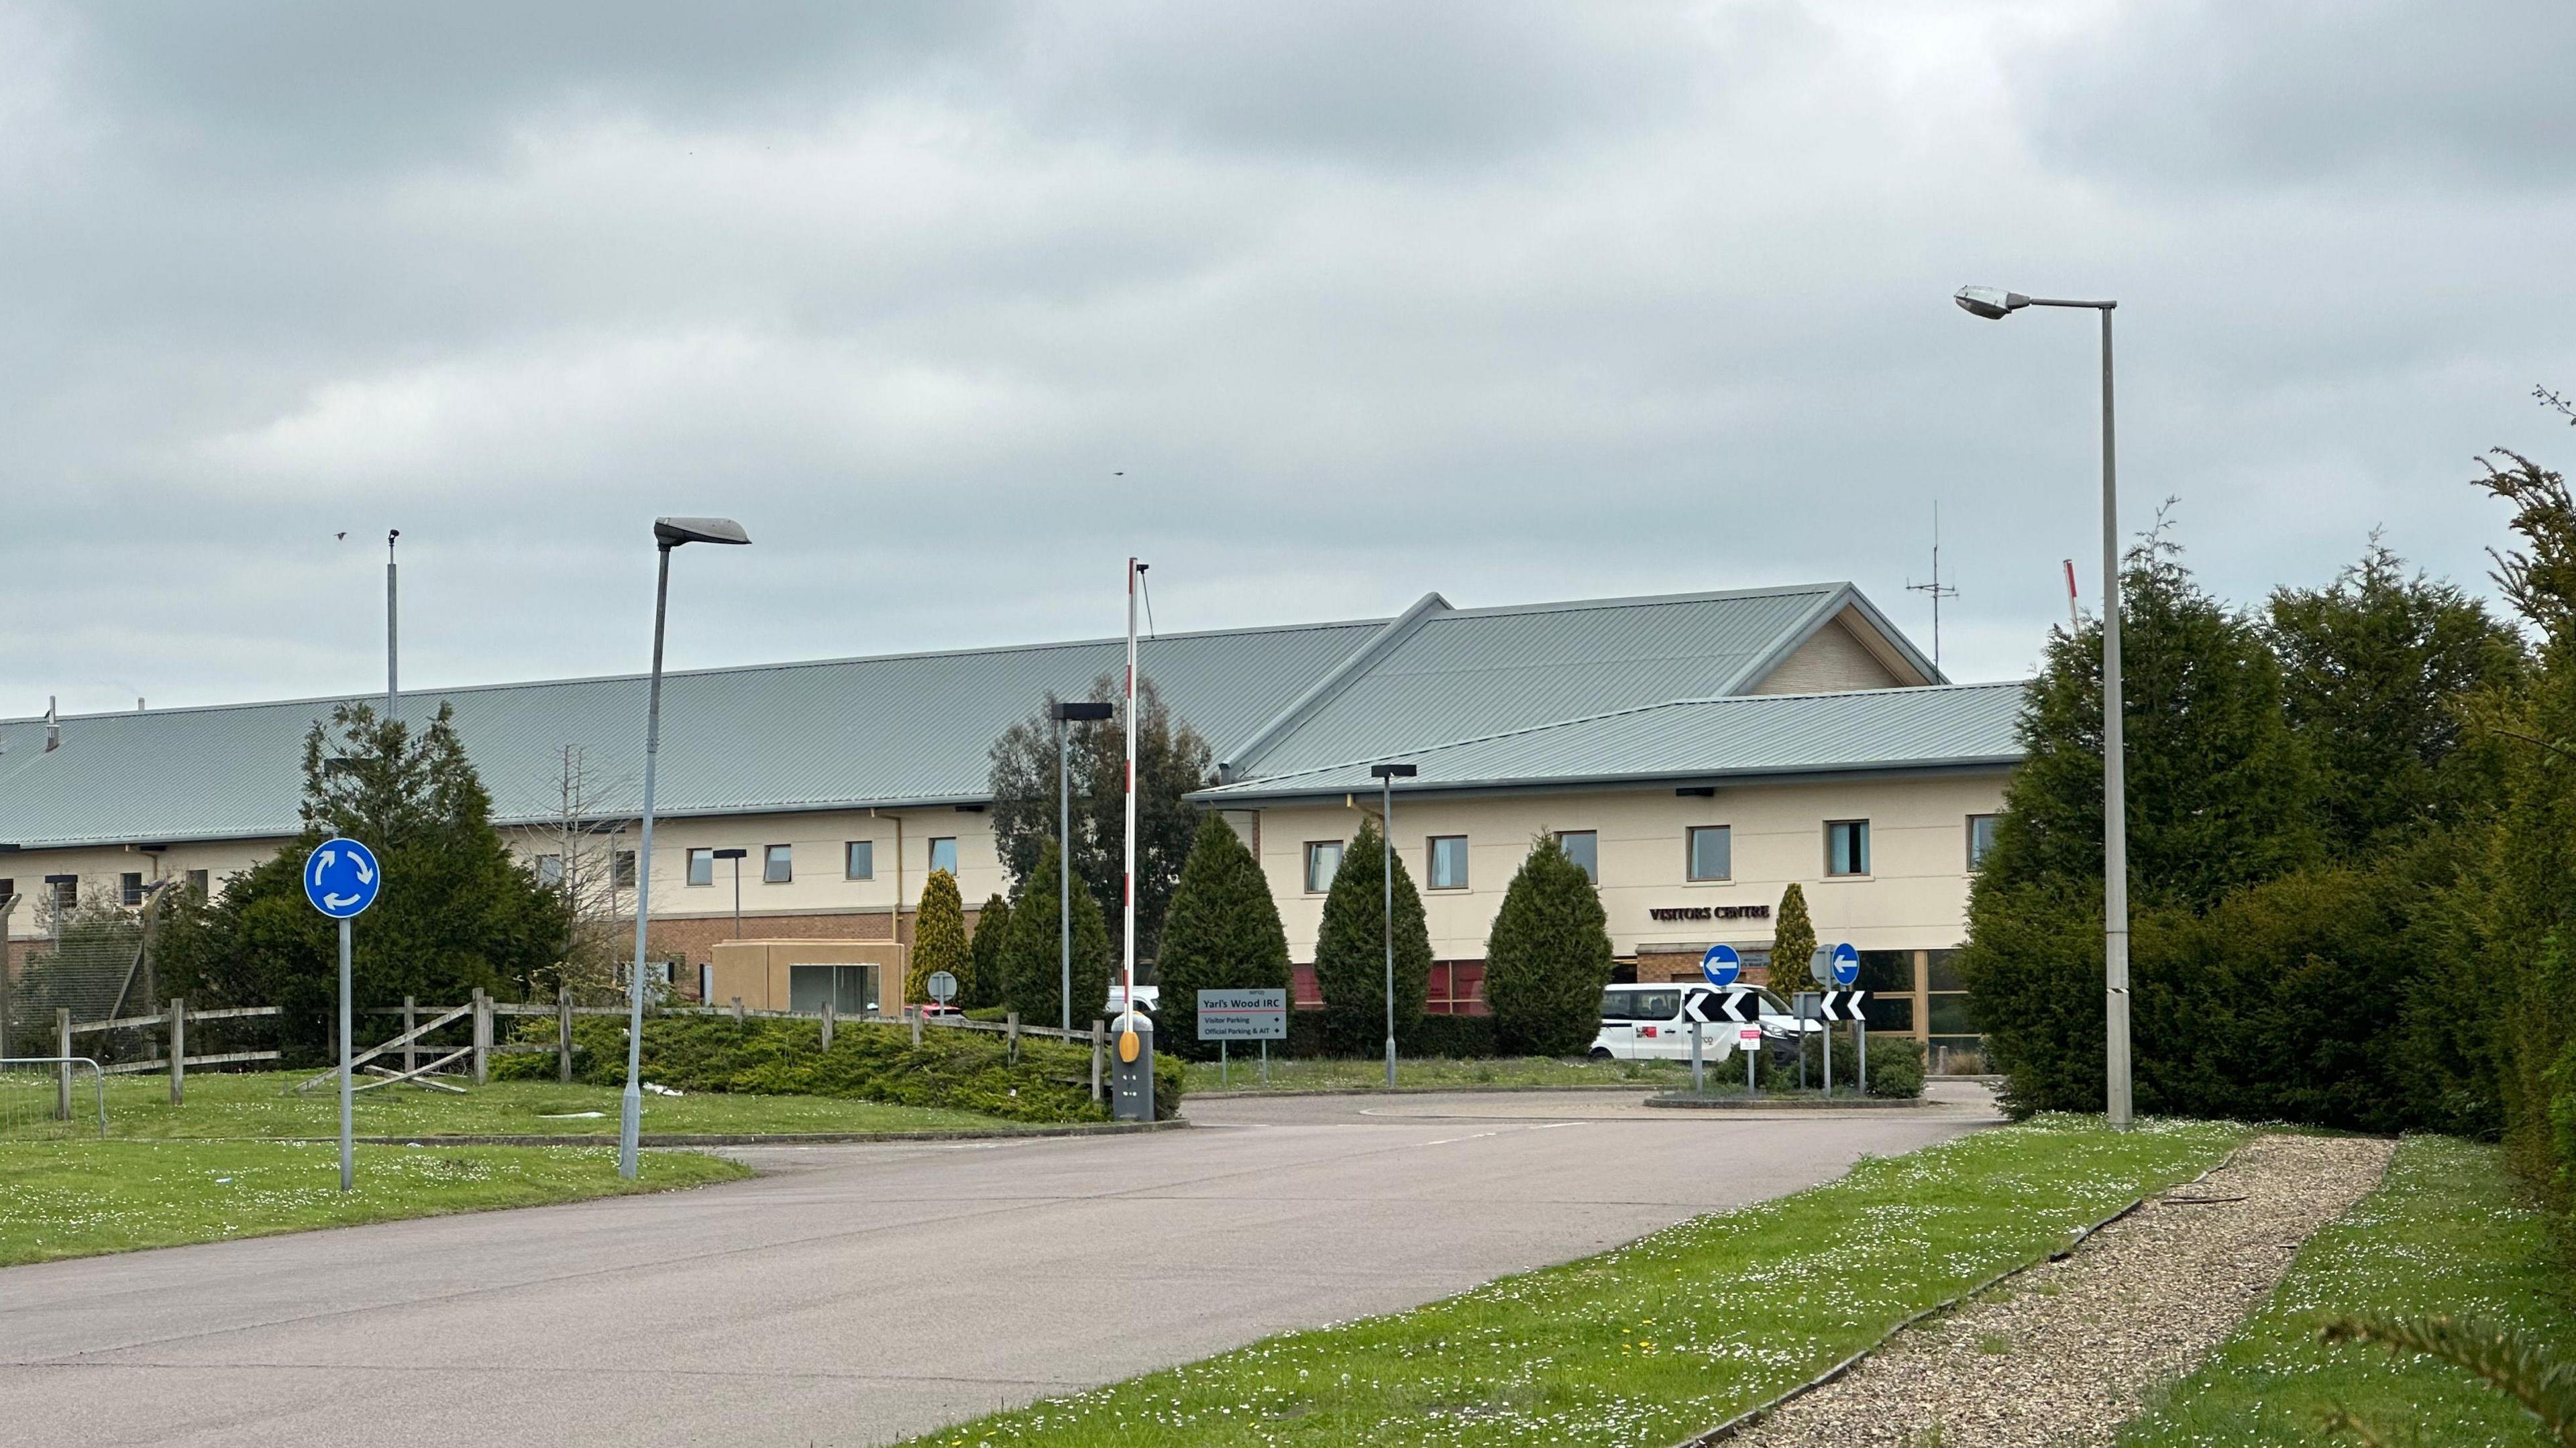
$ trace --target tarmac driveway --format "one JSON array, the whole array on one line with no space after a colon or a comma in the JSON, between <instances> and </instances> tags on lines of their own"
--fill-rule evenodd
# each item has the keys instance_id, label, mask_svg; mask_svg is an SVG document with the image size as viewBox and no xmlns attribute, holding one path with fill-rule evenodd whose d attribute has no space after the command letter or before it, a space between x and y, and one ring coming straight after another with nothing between
<instances>
[{"instance_id":1,"label":"tarmac driveway","mask_svg":"<svg viewBox=\"0 0 2576 1448\"><path fill-rule=\"evenodd\" d=\"M1276 1332L1415 1305L1511 1272L1582 1256L1691 1216L1794 1190L1837 1175L1861 1154L1895 1155L1994 1120L1974 1092L1921 1112L1761 1117L1642 1109L1636 1096L1556 1092L1208 1100L1190 1106L1193 1129L1145 1136L742 1150L762 1178L690 1192L338 1230L0 1270L0 1417L28 1444L323 1445L390 1437L584 1444L881 1443L991 1410L1197 1358Z\"/></svg>"}]
</instances>

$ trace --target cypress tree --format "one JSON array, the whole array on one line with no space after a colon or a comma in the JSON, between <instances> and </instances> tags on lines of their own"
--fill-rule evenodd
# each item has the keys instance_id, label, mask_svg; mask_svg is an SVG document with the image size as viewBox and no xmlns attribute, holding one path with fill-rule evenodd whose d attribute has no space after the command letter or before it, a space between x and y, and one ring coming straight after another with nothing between
<instances>
[{"instance_id":1,"label":"cypress tree","mask_svg":"<svg viewBox=\"0 0 2576 1448\"><path fill-rule=\"evenodd\" d=\"M1008 931L1000 950L1004 1001L1031 1025L1051 1025L1059 1022L1062 993L1057 846L1047 844L1009 915ZM1100 1016L1109 997L1112 949L1109 935L1097 905L1077 880L1072 898L1072 1020L1078 1025Z\"/></svg>"},{"instance_id":2,"label":"cypress tree","mask_svg":"<svg viewBox=\"0 0 2576 1448\"><path fill-rule=\"evenodd\" d=\"M1218 1054L1215 1043L1198 1043L1195 1032L1197 992L1204 989L1289 988L1291 976L1285 931L1265 877L1249 849L1220 815L1210 812L1202 817L1165 917L1158 965L1160 986L1157 1048L1205 1060Z\"/></svg>"},{"instance_id":3,"label":"cypress tree","mask_svg":"<svg viewBox=\"0 0 2576 1448\"><path fill-rule=\"evenodd\" d=\"M1768 979L1770 987L1785 998L1810 986L1809 966L1817 943L1801 885L1793 881L1785 889L1776 913L1775 934Z\"/></svg>"},{"instance_id":4,"label":"cypress tree","mask_svg":"<svg viewBox=\"0 0 2576 1448\"><path fill-rule=\"evenodd\" d=\"M1327 1048L1335 1055L1362 1057L1380 1055L1386 1032L1386 908L1382 836L1375 819L1367 819L1347 849L1326 897L1318 939L1316 969L1323 997ZM1400 856L1393 863L1394 1021L1399 1045L1422 1018L1432 956L1422 902Z\"/></svg>"},{"instance_id":5,"label":"cypress tree","mask_svg":"<svg viewBox=\"0 0 2576 1448\"><path fill-rule=\"evenodd\" d=\"M985 1008L1001 1004L1003 997L1000 961L1002 948L1007 938L1010 906L1003 896L997 893L988 898L980 910L970 941L970 973L961 994L968 1009Z\"/></svg>"},{"instance_id":6,"label":"cypress tree","mask_svg":"<svg viewBox=\"0 0 2576 1448\"><path fill-rule=\"evenodd\" d=\"M1610 979L1613 953L1598 892L1582 869L1567 857L1556 837L1542 832L1508 888L1487 942L1485 992L1494 1015L1498 1045L1505 1055L1570 1056L1583 1054L1598 1033L1603 989Z\"/></svg>"},{"instance_id":7,"label":"cypress tree","mask_svg":"<svg viewBox=\"0 0 2576 1448\"><path fill-rule=\"evenodd\" d=\"M959 979L960 995L972 969L960 894L954 876L946 870L933 870L926 879L916 915L913 945L908 957L904 1000L909 1003L930 1001L929 978L934 972L947 971Z\"/></svg>"}]
</instances>

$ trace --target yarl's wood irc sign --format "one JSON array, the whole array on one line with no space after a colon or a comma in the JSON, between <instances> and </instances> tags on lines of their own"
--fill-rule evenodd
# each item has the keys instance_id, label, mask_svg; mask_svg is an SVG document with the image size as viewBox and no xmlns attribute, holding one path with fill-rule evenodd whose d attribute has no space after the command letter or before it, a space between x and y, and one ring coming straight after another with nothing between
<instances>
[{"instance_id":1,"label":"yarl's wood irc sign","mask_svg":"<svg viewBox=\"0 0 2576 1448\"><path fill-rule=\"evenodd\" d=\"M1197 993L1197 1035L1201 1041L1251 1040L1285 1040L1288 1034L1288 991L1276 988L1203 990Z\"/></svg>"}]
</instances>

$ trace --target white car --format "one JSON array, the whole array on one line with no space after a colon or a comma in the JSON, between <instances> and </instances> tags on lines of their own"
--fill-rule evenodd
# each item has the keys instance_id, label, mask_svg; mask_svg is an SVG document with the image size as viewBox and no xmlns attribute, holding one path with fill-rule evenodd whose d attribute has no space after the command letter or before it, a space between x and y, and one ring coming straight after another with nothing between
<instances>
[{"instance_id":1,"label":"white car","mask_svg":"<svg viewBox=\"0 0 2576 1448\"><path fill-rule=\"evenodd\" d=\"M1160 988L1152 986L1140 986L1134 990L1134 1006L1149 1016L1158 1016L1157 1007ZM1105 1008L1108 1019L1114 1020L1125 1014L1124 992L1119 983L1113 982Z\"/></svg>"},{"instance_id":2,"label":"white car","mask_svg":"<svg viewBox=\"0 0 2576 1448\"><path fill-rule=\"evenodd\" d=\"M1589 1053L1596 1059L1644 1060L1657 1059L1688 1060L1690 1052L1691 1021L1683 1008L1688 997L1722 993L1701 981L1609 985L1603 995L1602 1024ZM1795 1020L1789 1005L1769 990L1756 987L1761 1003L1760 1029L1766 1039L1790 1039L1824 1029L1822 1022ZM1722 1024L1702 1026L1703 1060L1712 1062L1731 1058L1737 1047L1738 1028Z\"/></svg>"}]
</instances>

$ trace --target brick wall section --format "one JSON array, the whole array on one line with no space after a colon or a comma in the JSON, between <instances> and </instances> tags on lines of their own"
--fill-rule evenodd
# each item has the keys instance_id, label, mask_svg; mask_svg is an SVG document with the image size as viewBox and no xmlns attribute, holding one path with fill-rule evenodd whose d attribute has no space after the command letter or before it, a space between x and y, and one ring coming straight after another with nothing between
<instances>
[{"instance_id":1,"label":"brick wall section","mask_svg":"<svg viewBox=\"0 0 2576 1448\"><path fill-rule=\"evenodd\" d=\"M791 915L747 915L742 919L740 938L748 940L819 939L882 941L889 938L889 915L880 912ZM665 956L681 958L687 987L693 989L696 967L712 963L715 944L736 938L733 917L723 916L666 918L653 922L648 933L648 948L659 958ZM905 911L901 920L901 939L908 944L913 938L915 912ZM965 912L970 938L981 913L972 907Z\"/></svg>"}]
</instances>

